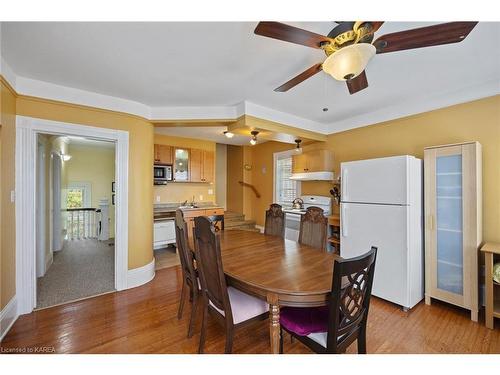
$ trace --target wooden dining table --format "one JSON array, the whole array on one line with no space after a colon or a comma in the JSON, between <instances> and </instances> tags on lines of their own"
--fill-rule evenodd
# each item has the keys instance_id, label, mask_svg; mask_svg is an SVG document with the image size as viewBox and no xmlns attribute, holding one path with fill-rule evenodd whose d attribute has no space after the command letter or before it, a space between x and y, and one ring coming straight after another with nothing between
<instances>
[{"instance_id":1,"label":"wooden dining table","mask_svg":"<svg viewBox=\"0 0 500 375\"><path fill-rule=\"evenodd\" d=\"M265 300L269 304L270 318L270 341L272 353L279 353L280 331L280 307L286 306L305 307L324 306L327 302L327 297L331 290L332 285L333 263L337 255L275 236L271 236L253 232L238 230L220 230L221 250L224 271L228 285L261 299Z\"/></svg>"}]
</instances>

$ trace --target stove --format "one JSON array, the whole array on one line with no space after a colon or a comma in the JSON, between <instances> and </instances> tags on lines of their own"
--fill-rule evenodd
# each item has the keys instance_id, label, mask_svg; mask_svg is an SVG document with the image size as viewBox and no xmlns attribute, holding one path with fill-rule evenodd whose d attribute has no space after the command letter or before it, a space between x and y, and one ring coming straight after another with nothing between
<instances>
[{"instance_id":1,"label":"stove","mask_svg":"<svg viewBox=\"0 0 500 375\"><path fill-rule=\"evenodd\" d=\"M285 238L297 242L299 236L301 214L302 215L306 213L307 208L314 206L322 208L325 216L331 215L331 207L332 201L331 197L327 196L321 196L308 195L299 197L304 201L304 209L283 209L283 212L285 212Z\"/></svg>"}]
</instances>

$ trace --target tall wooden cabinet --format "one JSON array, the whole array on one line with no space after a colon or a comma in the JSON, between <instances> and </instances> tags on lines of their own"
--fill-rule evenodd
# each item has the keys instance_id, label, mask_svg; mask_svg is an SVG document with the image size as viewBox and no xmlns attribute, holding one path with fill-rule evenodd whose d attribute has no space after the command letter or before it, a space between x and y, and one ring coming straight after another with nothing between
<instances>
[{"instance_id":1,"label":"tall wooden cabinet","mask_svg":"<svg viewBox=\"0 0 500 375\"><path fill-rule=\"evenodd\" d=\"M479 305L478 292L478 249L482 240L482 160L481 145L477 142L466 142L468 143L429 147L424 150L425 186L425 302L431 304L431 297L463 307L471 311L471 319L477 322Z\"/></svg>"},{"instance_id":2,"label":"tall wooden cabinet","mask_svg":"<svg viewBox=\"0 0 500 375\"><path fill-rule=\"evenodd\" d=\"M191 149L191 156L190 160L191 166L191 175L190 182L212 182L214 177L214 153L210 151L197 149Z\"/></svg>"},{"instance_id":3,"label":"tall wooden cabinet","mask_svg":"<svg viewBox=\"0 0 500 375\"><path fill-rule=\"evenodd\" d=\"M157 164L173 164L173 151L171 146L158 144L154 144L154 162Z\"/></svg>"}]
</instances>

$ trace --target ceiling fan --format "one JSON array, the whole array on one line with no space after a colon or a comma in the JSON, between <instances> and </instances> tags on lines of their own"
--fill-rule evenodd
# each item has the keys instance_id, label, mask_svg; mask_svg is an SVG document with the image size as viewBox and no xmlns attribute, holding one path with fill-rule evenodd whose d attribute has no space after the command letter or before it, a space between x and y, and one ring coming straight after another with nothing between
<instances>
[{"instance_id":1,"label":"ceiling fan","mask_svg":"<svg viewBox=\"0 0 500 375\"><path fill-rule=\"evenodd\" d=\"M374 33L381 27L384 22L378 21L357 21L355 22L341 22L325 36L278 22L260 22L255 29L255 34L323 50L327 57L323 62L314 65L274 90L278 92L285 92L322 70L331 75L337 80L346 81L349 92L353 94L368 87L365 68L372 57L376 54L461 42L472 30L478 22L452 22L387 34L379 37L374 41Z\"/></svg>"}]
</instances>

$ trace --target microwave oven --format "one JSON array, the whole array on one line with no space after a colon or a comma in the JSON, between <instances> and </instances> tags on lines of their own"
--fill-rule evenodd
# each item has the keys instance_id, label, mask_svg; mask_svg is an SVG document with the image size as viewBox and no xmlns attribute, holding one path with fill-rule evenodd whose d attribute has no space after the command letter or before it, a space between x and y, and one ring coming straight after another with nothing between
<instances>
[{"instance_id":1,"label":"microwave oven","mask_svg":"<svg viewBox=\"0 0 500 375\"><path fill-rule=\"evenodd\" d=\"M173 166L170 164L155 164L153 167L154 184L156 185L160 185L167 184L168 181L172 181L173 179Z\"/></svg>"}]
</instances>

